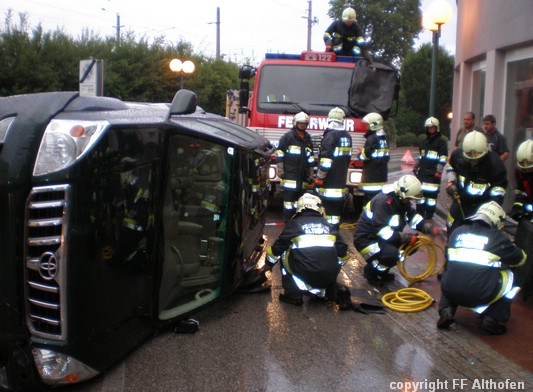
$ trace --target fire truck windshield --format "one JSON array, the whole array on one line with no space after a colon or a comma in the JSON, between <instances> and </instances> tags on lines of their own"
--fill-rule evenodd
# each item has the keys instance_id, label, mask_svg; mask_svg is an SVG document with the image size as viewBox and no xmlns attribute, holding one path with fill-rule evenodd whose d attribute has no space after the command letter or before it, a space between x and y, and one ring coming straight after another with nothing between
<instances>
[{"instance_id":1,"label":"fire truck windshield","mask_svg":"<svg viewBox=\"0 0 533 392\"><path fill-rule=\"evenodd\" d=\"M327 115L330 109L335 106L346 107L348 103L348 94L353 68L347 68L327 65L323 66L268 64L262 67L257 88L257 111L267 113L281 113L294 114L302 110L315 115Z\"/></svg>"}]
</instances>

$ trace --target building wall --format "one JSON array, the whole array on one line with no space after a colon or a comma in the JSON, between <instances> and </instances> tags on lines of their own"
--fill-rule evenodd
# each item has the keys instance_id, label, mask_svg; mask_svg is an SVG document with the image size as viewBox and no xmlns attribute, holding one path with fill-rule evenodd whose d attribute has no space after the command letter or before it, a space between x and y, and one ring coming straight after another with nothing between
<instances>
[{"instance_id":1,"label":"building wall","mask_svg":"<svg viewBox=\"0 0 533 392\"><path fill-rule=\"evenodd\" d=\"M508 190L508 196L505 207L509 207L510 200L513 196L515 152L519 144L527 138L533 138L533 0L457 0L457 30L453 100L452 141L461 125L464 112L473 111L476 115L477 124L481 126L481 120L486 113L496 115L498 130L504 134L507 139L511 153L510 158L505 162L511 186Z\"/></svg>"}]
</instances>

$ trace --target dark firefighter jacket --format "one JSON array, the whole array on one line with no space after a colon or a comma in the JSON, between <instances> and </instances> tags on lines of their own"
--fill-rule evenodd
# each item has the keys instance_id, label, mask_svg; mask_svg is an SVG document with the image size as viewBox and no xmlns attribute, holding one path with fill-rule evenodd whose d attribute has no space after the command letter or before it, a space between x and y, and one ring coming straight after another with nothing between
<instances>
[{"instance_id":1,"label":"dark firefighter jacket","mask_svg":"<svg viewBox=\"0 0 533 392\"><path fill-rule=\"evenodd\" d=\"M326 198L342 198L346 191L346 180L348 169L352 154L352 139L349 133L344 130L325 130L321 144L319 154L318 178L324 179L324 185L318 189L319 195ZM326 177L321 177L324 173Z\"/></svg>"},{"instance_id":2,"label":"dark firefighter jacket","mask_svg":"<svg viewBox=\"0 0 533 392\"><path fill-rule=\"evenodd\" d=\"M365 205L357 223L354 236L354 244L359 249L363 248L373 243L377 243L384 241L398 247L402 244L400 233L408 225L411 229L422 230L424 223L423 218L410 203L406 205L402 203L396 193L389 189L388 184L384 189Z\"/></svg>"},{"instance_id":3,"label":"dark firefighter jacket","mask_svg":"<svg viewBox=\"0 0 533 392\"><path fill-rule=\"evenodd\" d=\"M515 169L515 177L516 181L515 196L514 202L511 213L511 217L516 220L523 218L533 221L533 172L525 172Z\"/></svg>"},{"instance_id":4,"label":"dark firefighter jacket","mask_svg":"<svg viewBox=\"0 0 533 392\"><path fill-rule=\"evenodd\" d=\"M468 307L474 307L487 304L498 296L502 284L500 280L502 276L501 271L510 267L517 266L525 261L525 253L510 240L507 235L483 221L467 219L453 231L447 243L447 265L441 280L442 291L452 303Z\"/></svg>"},{"instance_id":5,"label":"dark firefighter jacket","mask_svg":"<svg viewBox=\"0 0 533 392\"><path fill-rule=\"evenodd\" d=\"M303 210L288 222L277 240L267 251L267 261L272 265L286 251L284 264L289 273L295 275L314 288L327 288L336 281L341 265L339 261L347 259L347 246L335 229L327 221L320 213L312 210Z\"/></svg>"},{"instance_id":6,"label":"dark firefighter jacket","mask_svg":"<svg viewBox=\"0 0 533 392\"><path fill-rule=\"evenodd\" d=\"M495 152L489 151L476 165L472 165L466 157L464 157L462 148L458 148L452 152L450 159L448 170L448 180L450 177L450 173L454 173L457 179L457 186L465 216L472 215L480 204L493 200L502 205L508 184L506 168L498 156Z\"/></svg>"},{"instance_id":7,"label":"dark firefighter jacket","mask_svg":"<svg viewBox=\"0 0 533 392\"><path fill-rule=\"evenodd\" d=\"M416 175L421 182L439 184L444 166L446 165L448 153L447 143L441 136L440 132L436 132L433 134L427 134L427 137L421 142L419 150L420 154L418 160ZM440 173L438 177L435 176L436 173Z\"/></svg>"},{"instance_id":8,"label":"dark firefighter jacket","mask_svg":"<svg viewBox=\"0 0 533 392\"><path fill-rule=\"evenodd\" d=\"M300 190L302 186L302 182L307 180L310 175L309 167L314 167L313 146L310 134L305 131L303 138L299 137L297 130L293 127L290 131L286 132L281 138L276 152L277 162L283 162L283 166L284 172L282 180L282 187L294 190Z\"/></svg>"},{"instance_id":9,"label":"dark firefighter jacket","mask_svg":"<svg viewBox=\"0 0 533 392\"><path fill-rule=\"evenodd\" d=\"M357 45L357 38L362 37L363 35L363 31L359 24L355 22L350 26L346 25L342 20L334 20L326 30L324 34L324 41L326 45L330 42L334 46L340 44L342 41L342 50L337 54L345 56L353 56L353 47Z\"/></svg>"},{"instance_id":10,"label":"dark firefighter jacket","mask_svg":"<svg viewBox=\"0 0 533 392\"><path fill-rule=\"evenodd\" d=\"M387 183L388 177L388 163L390 159L390 151L388 141L385 134L379 134L375 131L370 131L365 134L365 142L364 147L359 154L358 159L363 161L363 169L361 181L361 186L363 189L379 191L383 185Z\"/></svg>"}]
</instances>

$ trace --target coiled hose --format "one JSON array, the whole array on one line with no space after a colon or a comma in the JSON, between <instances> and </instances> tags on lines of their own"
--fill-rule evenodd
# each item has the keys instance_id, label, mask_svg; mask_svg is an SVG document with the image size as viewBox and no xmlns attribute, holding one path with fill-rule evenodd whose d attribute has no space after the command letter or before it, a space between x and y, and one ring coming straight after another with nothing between
<instances>
[{"instance_id":1,"label":"coiled hose","mask_svg":"<svg viewBox=\"0 0 533 392\"><path fill-rule=\"evenodd\" d=\"M399 248L403 251L403 262L398 262L397 265L401 275L409 282L409 286L416 282L420 282L438 274L442 271L445 265L444 249L431 238L426 236L420 235L417 240L413 245ZM382 297L382 301L385 306L393 310L403 312L417 312L430 307L433 302L433 298L425 291L417 288L408 287L394 292L389 292ZM416 275L410 275L406 269L407 258L421 247L425 247L427 251L427 266L423 273Z\"/></svg>"}]
</instances>

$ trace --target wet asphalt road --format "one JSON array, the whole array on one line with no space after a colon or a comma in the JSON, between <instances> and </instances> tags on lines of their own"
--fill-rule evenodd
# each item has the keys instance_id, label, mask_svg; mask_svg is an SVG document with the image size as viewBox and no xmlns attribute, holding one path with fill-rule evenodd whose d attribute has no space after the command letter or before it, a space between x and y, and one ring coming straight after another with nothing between
<instances>
[{"instance_id":1,"label":"wet asphalt road","mask_svg":"<svg viewBox=\"0 0 533 392\"><path fill-rule=\"evenodd\" d=\"M265 391L470 391L533 390L533 375L517 368L460 327L453 331L441 332L434 327L438 316L434 306L420 313L400 313L388 311L384 314L364 314L352 311L341 312L335 304L304 298L304 306L298 307L279 302L278 295L282 292L279 270L276 266L271 275L272 290L266 293L238 294L199 313L195 317L200 323L200 331L191 335L179 335L169 331L152 338L133 352L114 368L92 381L62 389L66 391ZM351 242L352 232L343 229L341 233L350 246L350 259L339 277L342 282L353 288L371 288L361 276L362 263ZM265 233L270 243L276 239L282 228L274 224L281 218L281 206L276 199L271 206ZM505 380L524 383L524 389L501 389ZM399 275L397 281L382 289L382 293L403 287L405 283ZM492 380L497 388L476 388Z\"/></svg>"}]
</instances>

